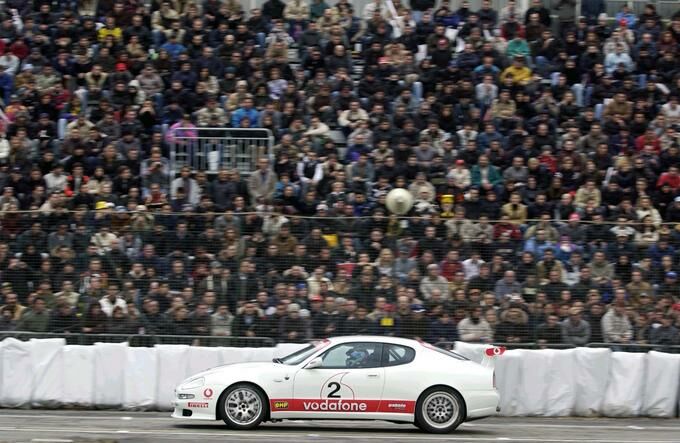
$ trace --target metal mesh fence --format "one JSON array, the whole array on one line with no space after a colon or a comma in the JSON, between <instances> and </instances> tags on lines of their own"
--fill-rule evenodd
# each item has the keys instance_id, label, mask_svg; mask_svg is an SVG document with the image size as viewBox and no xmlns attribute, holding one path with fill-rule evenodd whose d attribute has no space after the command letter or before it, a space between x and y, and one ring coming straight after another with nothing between
<instances>
[{"instance_id":1,"label":"metal mesh fence","mask_svg":"<svg viewBox=\"0 0 680 443\"><path fill-rule=\"evenodd\" d=\"M677 325L679 305L675 251L679 237L674 225L659 224L656 242L645 238L646 225L586 219L490 220L483 216L472 221L454 213L408 217L385 216L379 211L368 217L307 217L278 214L263 206L259 212L152 213L141 211L120 213L110 209L68 216L82 222L30 225L34 213L3 214L4 218L17 216L29 227L22 235L1 241L3 320L0 330L14 331L11 336L37 338L27 332L63 334L69 343L84 344L107 341L127 341L136 346L177 343L212 346L267 346L280 341L292 342L343 334L382 334L419 338L433 342L463 341L526 344L534 348L584 345L588 343L678 345ZM148 223L136 223L142 216Z\"/></svg>"}]
</instances>

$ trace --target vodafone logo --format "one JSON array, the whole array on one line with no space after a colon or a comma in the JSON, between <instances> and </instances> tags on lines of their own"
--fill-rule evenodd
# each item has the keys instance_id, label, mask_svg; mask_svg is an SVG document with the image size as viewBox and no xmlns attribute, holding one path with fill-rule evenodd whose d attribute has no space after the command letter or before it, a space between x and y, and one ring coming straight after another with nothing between
<instances>
[{"instance_id":1,"label":"vodafone logo","mask_svg":"<svg viewBox=\"0 0 680 443\"><path fill-rule=\"evenodd\" d=\"M496 356L500 356L503 355L507 348L503 347L494 347L492 348L487 348L485 351L486 356L492 357Z\"/></svg>"},{"instance_id":2,"label":"vodafone logo","mask_svg":"<svg viewBox=\"0 0 680 443\"><path fill-rule=\"evenodd\" d=\"M203 392L203 394L205 398L211 398L213 395L213 390L209 388L206 388Z\"/></svg>"},{"instance_id":3,"label":"vodafone logo","mask_svg":"<svg viewBox=\"0 0 680 443\"><path fill-rule=\"evenodd\" d=\"M345 402L341 400L338 401L322 400L317 401L312 400L303 402L303 409L306 411L351 412L366 412L369 406L364 402L357 401Z\"/></svg>"}]
</instances>

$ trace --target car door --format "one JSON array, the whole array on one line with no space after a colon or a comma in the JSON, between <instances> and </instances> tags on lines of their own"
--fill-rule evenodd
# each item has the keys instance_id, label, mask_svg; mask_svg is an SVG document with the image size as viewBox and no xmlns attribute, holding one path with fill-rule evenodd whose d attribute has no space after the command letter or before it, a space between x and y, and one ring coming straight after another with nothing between
<instances>
[{"instance_id":1,"label":"car door","mask_svg":"<svg viewBox=\"0 0 680 443\"><path fill-rule=\"evenodd\" d=\"M359 418L378 411L384 385L384 370L381 366L383 344L371 342L352 342L335 345L320 356L320 364L315 368L302 367L295 375L293 389L293 403L291 409L303 416L313 416L323 418Z\"/></svg>"},{"instance_id":2,"label":"car door","mask_svg":"<svg viewBox=\"0 0 680 443\"><path fill-rule=\"evenodd\" d=\"M418 382L421 379L414 379L413 361L415 360L416 352L414 349L408 346L399 344L385 343L383 346L383 353L381 365L384 369L385 383L380 410L385 413L406 414L413 414L415 410L415 405L419 392Z\"/></svg>"}]
</instances>

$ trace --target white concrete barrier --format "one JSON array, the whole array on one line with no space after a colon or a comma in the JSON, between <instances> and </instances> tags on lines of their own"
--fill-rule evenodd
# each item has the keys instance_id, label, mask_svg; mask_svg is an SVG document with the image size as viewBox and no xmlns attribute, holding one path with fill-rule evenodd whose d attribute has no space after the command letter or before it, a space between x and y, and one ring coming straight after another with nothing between
<instances>
[{"instance_id":1,"label":"white concrete barrier","mask_svg":"<svg viewBox=\"0 0 680 443\"><path fill-rule=\"evenodd\" d=\"M180 345L161 345L151 348L136 348L121 344L99 343L93 346L72 346L59 339L20 341L10 338L0 342L0 407L50 407L69 406L115 408L131 410L170 410L175 385L192 374L220 365L248 361L265 361L291 353L305 345L297 344L281 344L274 348L209 348ZM508 416L627 416L676 417L680 403L680 356L658 352L640 353L612 352L608 349L577 348L566 350L509 350L501 357L494 358L497 384L501 397L501 414ZM456 351L478 362L482 360L486 346L456 342Z\"/></svg>"}]
</instances>

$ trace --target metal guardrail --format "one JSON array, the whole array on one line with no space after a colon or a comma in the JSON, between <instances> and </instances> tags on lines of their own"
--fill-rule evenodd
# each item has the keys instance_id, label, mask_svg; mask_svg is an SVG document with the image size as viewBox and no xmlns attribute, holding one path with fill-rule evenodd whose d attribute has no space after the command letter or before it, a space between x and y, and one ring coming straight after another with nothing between
<instances>
[{"instance_id":1,"label":"metal guardrail","mask_svg":"<svg viewBox=\"0 0 680 443\"><path fill-rule=\"evenodd\" d=\"M630 352L644 352L655 351L669 353L680 354L680 345L660 345L654 344L632 343L588 343L585 347L596 348L611 348L617 351Z\"/></svg>"},{"instance_id":2,"label":"metal guardrail","mask_svg":"<svg viewBox=\"0 0 680 443\"><path fill-rule=\"evenodd\" d=\"M273 152L274 138L271 130L259 128L233 128L205 127L183 128L178 127L168 130L167 138L170 145L170 173L173 178L180 169L185 166L210 173L217 173L221 168L236 169L246 175L251 173L255 168L258 157L264 156L271 157Z\"/></svg>"},{"instance_id":3,"label":"metal guardrail","mask_svg":"<svg viewBox=\"0 0 680 443\"><path fill-rule=\"evenodd\" d=\"M0 341L6 338L13 338L24 341L32 339L64 338L69 345L92 345L96 343L121 343L126 342L133 347L150 347L163 344L176 344L211 347L273 347L277 344L271 338L263 337L238 337L216 336L189 336L167 335L112 334L50 333L44 333L13 331L0 331Z\"/></svg>"},{"instance_id":4,"label":"metal guardrail","mask_svg":"<svg viewBox=\"0 0 680 443\"><path fill-rule=\"evenodd\" d=\"M589 343L582 347L597 348L610 348L616 351L625 352L644 352L655 351L669 353L680 353L680 345L659 345L649 344L627 343L626 344L593 342ZM487 345L490 346L502 346L508 349L528 349L532 350L549 349L573 349L578 347L570 344L544 344L536 342L510 343L495 342ZM454 350L455 342L445 341L435 343L435 346L450 350Z\"/></svg>"},{"instance_id":5,"label":"metal guardrail","mask_svg":"<svg viewBox=\"0 0 680 443\"><path fill-rule=\"evenodd\" d=\"M96 343L121 343L125 342L134 347L151 347L158 344L178 344L213 347L273 347L277 344L273 339L266 337L194 336L172 335L108 334L56 333L46 333L15 331L0 331L0 342L6 338L13 338L24 341L35 339L64 338L69 345L92 345ZM596 348L611 348L618 351L631 352L641 352L656 351L670 353L680 353L680 345L663 345L632 343L613 343L593 342L587 344L583 347ZM511 343L496 342L487 344L491 346L502 346L508 349L572 349L577 347L570 344L546 344L535 342ZM433 345L449 350L453 350L456 342L448 341L440 341Z\"/></svg>"}]
</instances>

